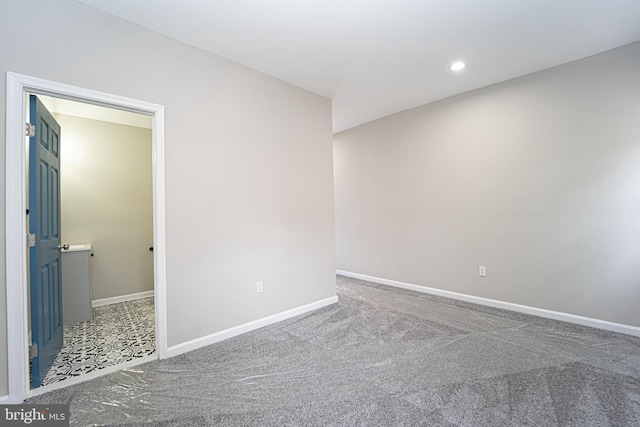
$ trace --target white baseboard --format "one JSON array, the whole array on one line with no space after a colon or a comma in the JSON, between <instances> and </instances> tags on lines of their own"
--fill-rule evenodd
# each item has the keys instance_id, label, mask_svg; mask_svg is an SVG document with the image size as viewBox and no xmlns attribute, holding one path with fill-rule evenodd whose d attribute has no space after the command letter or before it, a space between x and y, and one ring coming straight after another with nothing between
<instances>
[{"instance_id":1,"label":"white baseboard","mask_svg":"<svg viewBox=\"0 0 640 427\"><path fill-rule=\"evenodd\" d=\"M117 303L139 299L146 298L154 296L154 290L142 292L107 298L92 300L92 307L97 307Z\"/></svg>"},{"instance_id":2,"label":"white baseboard","mask_svg":"<svg viewBox=\"0 0 640 427\"><path fill-rule=\"evenodd\" d=\"M260 319L209 335L169 347L167 351L167 357L171 357L228 339L241 334L281 321L324 307L338 302L338 296L328 298L280 313Z\"/></svg>"},{"instance_id":3,"label":"white baseboard","mask_svg":"<svg viewBox=\"0 0 640 427\"><path fill-rule=\"evenodd\" d=\"M7 396L0 396L0 404L8 404L9 398L8 394Z\"/></svg>"},{"instance_id":4,"label":"white baseboard","mask_svg":"<svg viewBox=\"0 0 640 427\"><path fill-rule=\"evenodd\" d=\"M622 324L591 318L560 312L496 300L459 293L418 285L339 270L336 273L343 276L415 291L423 293L431 294L483 305L537 316L566 322L591 327L640 337L640 327Z\"/></svg>"}]
</instances>

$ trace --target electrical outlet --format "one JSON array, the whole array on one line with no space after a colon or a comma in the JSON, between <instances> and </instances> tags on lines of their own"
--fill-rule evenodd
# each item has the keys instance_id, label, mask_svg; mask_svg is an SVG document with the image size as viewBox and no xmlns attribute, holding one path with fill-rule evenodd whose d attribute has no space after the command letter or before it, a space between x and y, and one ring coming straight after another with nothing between
<instances>
[{"instance_id":1,"label":"electrical outlet","mask_svg":"<svg viewBox=\"0 0 640 427\"><path fill-rule=\"evenodd\" d=\"M256 293L262 293L263 291L263 283L262 281L258 281L257 283L256 281Z\"/></svg>"},{"instance_id":2,"label":"electrical outlet","mask_svg":"<svg viewBox=\"0 0 640 427\"><path fill-rule=\"evenodd\" d=\"M479 276L484 277L486 277L486 266L481 266L483 265L479 266L478 271Z\"/></svg>"}]
</instances>

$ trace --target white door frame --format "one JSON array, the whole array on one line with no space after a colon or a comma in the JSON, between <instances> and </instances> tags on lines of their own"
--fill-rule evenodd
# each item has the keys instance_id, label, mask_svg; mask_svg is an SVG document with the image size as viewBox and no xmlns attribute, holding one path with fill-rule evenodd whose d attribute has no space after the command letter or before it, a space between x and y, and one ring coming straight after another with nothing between
<instances>
[{"instance_id":1,"label":"white door frame","mask_svg":"<svg viewBox=\"0 0 640 427\"><path fill-rule=\"evenodd\" d=\"M19 74L7 71L6 92L6 180L5 197L6 243L6 270L8 369L9 403L21 403L30 393L28 367L27 272L26 241L26 161L25 128L26 117L25 92L47 95L139 113L152 116L153 211L155 320L156 344L156 355L162 359L167 357L166 269L165 204L164 106Z\"/></svg>"}]
</instances>

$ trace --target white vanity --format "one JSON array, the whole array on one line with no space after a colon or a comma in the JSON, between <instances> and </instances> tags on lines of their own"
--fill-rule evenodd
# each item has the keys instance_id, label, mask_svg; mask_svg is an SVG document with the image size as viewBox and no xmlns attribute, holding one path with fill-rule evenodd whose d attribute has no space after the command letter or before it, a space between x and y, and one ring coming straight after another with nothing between
<instances>
[{"instance_id":1,"label":"white vanity","mask_svg":"<svg viewBox=\"0 0 640 427\"><path fill-rule=\"evenodd\" d=\"M92 298L91 275L91 261L92 249L91 244L74 244L61 251L62 298L63 324L68 325L92 320Z\"/></svg>"}]
</instances>

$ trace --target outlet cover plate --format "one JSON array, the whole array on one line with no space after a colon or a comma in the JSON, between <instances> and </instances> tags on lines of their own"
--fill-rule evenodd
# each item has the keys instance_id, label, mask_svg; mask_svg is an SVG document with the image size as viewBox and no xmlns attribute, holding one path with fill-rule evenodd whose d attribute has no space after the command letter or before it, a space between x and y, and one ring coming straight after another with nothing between
<instances>
[{"instance_id":1,"label":"outlet cover plate","mask_svg":"<svg viewBox=\"0 0 640 427\"><path fill-rule=\"evenodd\" d=\"M479 266L478 271L479 276L484 277L486 277L486 266L481 266L483 265Z\"/></svg>"}]
</instances>

